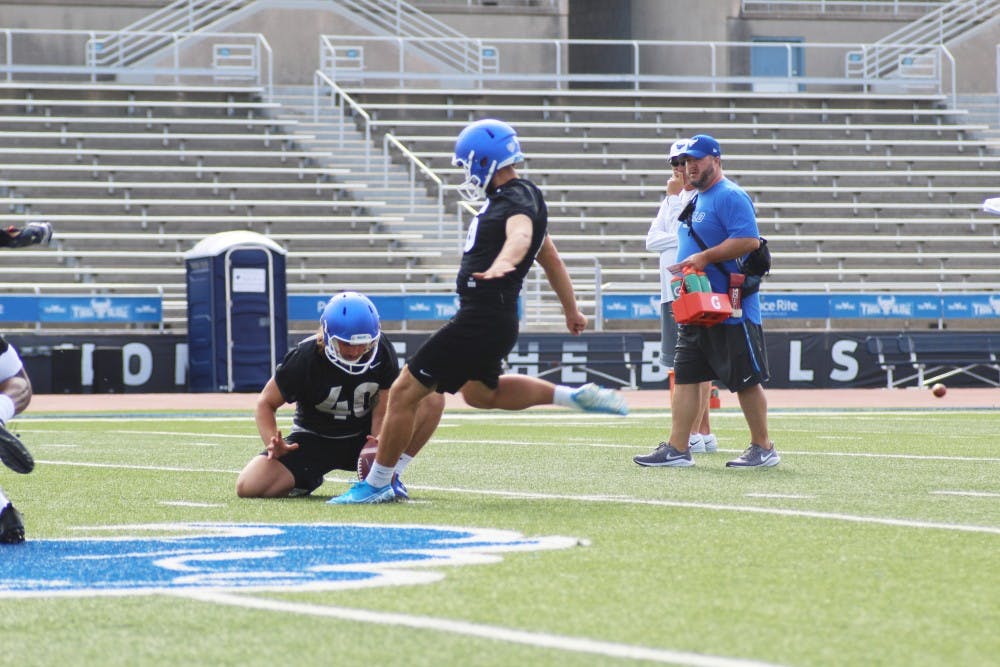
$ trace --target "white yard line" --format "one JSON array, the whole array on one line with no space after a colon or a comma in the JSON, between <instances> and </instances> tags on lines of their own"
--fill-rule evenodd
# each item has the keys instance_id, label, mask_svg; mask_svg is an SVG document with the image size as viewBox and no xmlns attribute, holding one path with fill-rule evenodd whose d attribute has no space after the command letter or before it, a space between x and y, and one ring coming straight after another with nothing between
<instances>
[{"instance_id":1,"label":"white yard line","mask_svg":"<svg viewBox=\"0 0 1000 667\"><path fill-rule=\"evenodd\" d=\"M158 504L168 506L186 507L197 508L209 508L224 507L227 505L220 503L209 503L186 501L159 501Z\"/></svg>"},{"instance_id":2,"label":"white yard line","mask_svg":"<svg viewBox=\"0 0 1000 667\"><path fill-rule=\"evenodd\" d=\"M764 514L793 517L810 518L868 524L910 528L945 530L993 534L1000 535L1000 527L961 524L905 519L899 519L791 509L663 500L631 498L624 498L619 496L552 494L515 492L412 485L407 484L411 490L416 489L456 493L468 493L524 499L557 500L569 500L575 502L613 503L658 506L718 511Z\"/></svg>"},{"instance_id":3,"label":"white yard line","mask_svg":"<svg viewBox=\"0 0 1000 667\"><path fill-rule=\"evenodd\" d=\"M996 498L1000 498L1000 493L989 492L967 491L945 490L930 491L930 493L936 495L948 495L973 497Z\"/></svg>"},{"instance_id":4,"label":"white yard line","mask_svg":"<svg viewBox=\"0 0 1000 667\"><path fill-rule=\"evenodd\" d=\"M240 470L193 468L189 468L170 466L137 465L127 464L119 464L88 462L55 461L51 460L36 460L38 464L86 467L99 468L122 469L155 471L176 472L207 473L216 474L220 473L227 474L239 474Z\"/></svg>"},{"instance_id":5,"label":"white yard line","mask_svg":"<svg viewBox=\"0 0 1000 667\"><path fill-rule=\"evenodd\" d=\"M303 603L299 603L212 591L195 591L173 594L189 599L288 614L302 614L386 626L396 626L433 631L562 651L694 667L775 667L773 663L653 648L582 638L527 631L449 619Z\"/></svg>"},{"instance_id":6,"label":"white yard line","mask_svg":"<svg viewBox=\"0 0 1000 667\"><path fill-rule=\"evenodd\" d=\"M429 444L466 445L490 445L548 447L586 447L620 449L629 449L637 452L649 450L652 444L638 445L566 439L559 442L540 441L536 442L531 441L515 442L510 440L478 439L461 438L457 439L441 438L433 438ZM784 449L779 443L778 448L780 455L834 457L862 457L880 459L926 460L939 460L969 462L993 462L1000 463L1000 457L977 457L928 455L852 452L807 451ZM719 453L743 453L743 449L718 448Z\"/></svg>"},{"instance_id":7,"label":"white yard line","mask_svg":"<svg viewBox=\"0 0 1000 667\"><path fill-rule=\"evenodd\" d=\"M407 485L413 489L452 493L498 496L517 499L562 500L577 502L594 502L658 506L705 510L763 514L782 516L818 519L909 528L944 530L993 534L1000 534L1000 527L971 525L906 519L900 519L767 507L746 506L635 498L622 496L553 494L421 485ZM238 474L239 470L185 468L165 466L141 466L120 464L88 463L57 461L37 461L44 464L89 467L217 474ZM328 477L327 480L337 482L351 481L354 479Z\"/></svg>"}]
</instances>

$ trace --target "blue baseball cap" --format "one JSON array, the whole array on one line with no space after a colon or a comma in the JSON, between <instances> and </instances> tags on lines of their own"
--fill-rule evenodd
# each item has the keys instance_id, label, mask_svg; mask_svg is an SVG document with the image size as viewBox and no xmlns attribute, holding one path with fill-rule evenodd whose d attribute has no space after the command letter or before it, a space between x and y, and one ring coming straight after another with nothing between
<instances>
[{"instance_id":1,"label":"blue baseball cap","mask_svg":"<svg viewBox=\"0 0 1000 667\"><path fill-rule=\"evenodd\" d=\"M689 156L695 159L700 159L706 156L721 157L721 151L719 143L714 137L704 134L700 134L692 137L689 141L688 146L684 149L682 154Z\"/></svg>"}]
</instances>

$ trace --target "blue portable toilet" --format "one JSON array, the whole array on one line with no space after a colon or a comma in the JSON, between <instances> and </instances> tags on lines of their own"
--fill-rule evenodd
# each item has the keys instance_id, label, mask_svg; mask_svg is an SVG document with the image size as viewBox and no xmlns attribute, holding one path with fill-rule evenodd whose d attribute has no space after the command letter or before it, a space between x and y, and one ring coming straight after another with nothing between
<instances>
[{"instance_id":1,"label":"blue portable toilet","mask_svg":"<svg viewBox=\"0 0 1000 667\"><path fill-rule=\"evenodd\" d=\"M193 392L255 392L262 389L287 350L288 326L287 318L286 251L270 238L251 231L229 231L206 237L185 254L187 294L189 375L189 389Z\"/></svg>"}]
</instances>

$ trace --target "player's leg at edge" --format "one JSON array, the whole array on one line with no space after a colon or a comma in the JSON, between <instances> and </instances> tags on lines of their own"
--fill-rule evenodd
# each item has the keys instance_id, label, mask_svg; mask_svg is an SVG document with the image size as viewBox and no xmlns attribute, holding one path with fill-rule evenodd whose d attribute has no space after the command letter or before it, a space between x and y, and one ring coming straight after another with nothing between
<instances>
[{"instance_id":1,"label":"player's leg at edge","mask_svg":"<svg viewBox=\"0 0 1000 667\"><path fill-rule=\"evenodd\" d=\"M540 405L559 405L587 411L624 415L628 414L627 404L619 393L590 383L577 388L558 385L530 376L510 374L499 377L497 388L491 388L479 381L468 381L461 389L462 397L470 407L481 409L521 410ZM410 374L405 366L390 391L387 412L380 437L379 451L371 471L365 480L355 483L347 492L330 500L329 504L364 504L392 502L400 498L392 490L392 475L400 456L398 450L399 434L414 433L417 421L416 404L434 390L423 385Z\"/></svg>"}]
</instances>

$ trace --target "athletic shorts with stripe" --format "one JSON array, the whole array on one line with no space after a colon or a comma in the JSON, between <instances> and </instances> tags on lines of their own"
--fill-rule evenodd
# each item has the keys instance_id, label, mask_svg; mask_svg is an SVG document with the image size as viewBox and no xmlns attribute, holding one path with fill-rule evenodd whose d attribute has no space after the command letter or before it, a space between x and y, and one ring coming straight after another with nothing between
<instances>
[{"instance_id":1,"label":"athletic shorts with stripe","mask_svg":"<svg viewBox=\"0 0 1000 667\"><path fill-rule=\"evenodd\" d=\"M769 375L762 325L745 321L734 325L721 324L710 327L680 325L674 361L675 384L692 384L712 380L721 381L732 393L768 381Z\"/></svg>"}]
</instances>

